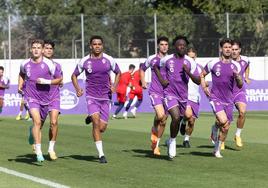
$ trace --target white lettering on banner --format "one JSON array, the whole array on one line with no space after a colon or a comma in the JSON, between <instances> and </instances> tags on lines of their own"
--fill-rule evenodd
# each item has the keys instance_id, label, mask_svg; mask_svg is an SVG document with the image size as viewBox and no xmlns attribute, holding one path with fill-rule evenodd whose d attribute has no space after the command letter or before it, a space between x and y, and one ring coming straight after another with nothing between
<instances>
[{"instance_id":1,"label":"white lettering on banner","mask_svg":"<svg viewBox=\"0 0 268 188\"><path fill-rule=\"evenodd\" d=\"M6 93L4 96L4 105L10 107L20 106L21 99L21 95L17 93Z\"/></svg>"},{"instance_id":2,"label":"white lettering on banner","mask_svg":"<svg viewBox=\"0 0 268 188\"><path fill-rule=\"evenodd\" d=\"M262 89L246 89L246 98L248 102L259 102L268 101L268 89L266 88Z\"/></svg>"},{"instance_id":3,"label":"white lettering on banner","mask_svg":"<svg viewBox=\"0 0 268 188\"><path fill-rule=\"evenodd\" d=\"M67 109L65 110L71 109L75 107L76 107L79 102L79 98L77 97L75 93L67 89L65 89L60 92L60 108L63 109Z\"/></svg>"}]
</instances>

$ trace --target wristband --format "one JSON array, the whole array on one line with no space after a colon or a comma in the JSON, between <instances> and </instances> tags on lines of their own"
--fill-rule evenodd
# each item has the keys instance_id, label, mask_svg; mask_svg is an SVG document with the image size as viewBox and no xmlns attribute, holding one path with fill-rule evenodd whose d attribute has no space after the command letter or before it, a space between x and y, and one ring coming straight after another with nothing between
<instances>
[{"instance_id":1,"label":"wristband","mask_svg":"<svg viewBox=\"0 0 268 188\"><path fill-rule=\"evenodd\" d=\"M42 78L39 78L40 82L40 84L45 84L50 85L51 84L51 80L46 79Z\"/></svg>"}]
</instances>

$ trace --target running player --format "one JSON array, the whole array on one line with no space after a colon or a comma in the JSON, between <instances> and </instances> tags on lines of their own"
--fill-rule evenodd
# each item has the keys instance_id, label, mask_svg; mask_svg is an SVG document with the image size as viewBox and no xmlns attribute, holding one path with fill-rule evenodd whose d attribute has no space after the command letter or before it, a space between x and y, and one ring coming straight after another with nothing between
<instances>
[{"instance_id":1,"label":"running player","mask_svg":"<svg viewBox=\"0 0 268 188\"><path fill-rule=\"evenodd\" d=\"M52 61L44 57L43 56L44 40L37 39L32 41L31 45L31 49L32 57L22 62L20 68L19 80L18 89L19 93L22 93L22 87L25 82L25 87L24 91L25 97L33 122L32 134L34 140L36 157L38 162L43 162L44 159L41 148L41 131L42 127L47 115L48 111L48 107L51 101L50 95L50 85L55 84L59 84L62 80L61 75L56 75L55 70L56 68ZM53 77L57 77L57 79L53 79Z\"/></svg>"},{"instance_id":2,"label":"running player","mask_svg":"<svg viewBox=\"0 0 268 188\"><path fill-rule=\"evenodd\" d=\"M169 40L168 38L163 36L164 37L159 37L157 41L158 47L158 53L150 56L148 58L144 64L142 64L140 71L141 79L143 88L147 88L147 85L145 81L145 72L150 66L151 70L151 82L149 90L149 94L151 101L152 106L153 106L155 111L155 115L153 125L151 131L151 148L154 154L156 155L160 155L160 151L159 144L165 128L167 116L165 111L164 104L164 88L158 78L155 72L154 67L156 67L159 69L163 79L166 80L166 73L164 68L160 66L160 59L166 56L168 51L169 43L168 45Z\"/></svg>"},{"instance_id":3,"label":"running player","mask_svg":"<svg viewBox=\"0 0 268 188\"><path fill-rule=\"evenodd\" d=\"M202 72L201 77L201 81L202 87L205 93L209 99L214 113L216 117L216 122L212 129L212 138L215 142L214 153L215 157L222 158L220 151L221 143L225 141L230 125L230 124L233 119L233 88L235 84L241 89L243 85L243 81L239 73L241 68L238 63L232 60L232 41L229 39L222 39L220 42L220 46L221 58L211 61L207 64ZM208 73L212 73L212 86L211 90L208 88L204 78ZM219 128L219 138L217 131Z\"/></svg>"},{"instance_id":4,"label":"running player","mask_svg":"<svg viewBox=\"0 0 268 188\"><path fill-rule=\"evenodd\" d=\"M190 148L190 137L193 131L195 123L195 121L198 117L199 113L199 109L201 97L199 90L199 85L195 84L192 80L189 80L188 87L188 98L187 105L184 117L181 121L180 130L181 134L184 135L183 147L188 148ZM188 50L188 56L192 58L195 62L196 60L197 54L196 50L192 47L191 46ZM202 70L203 69L201 65L197 64L197 68L198 74L201 74ZM187 126L186 128L186 124L188 122Z\"/></svg>"},{"instance_id":5,"label":"running player","mask_svg":"<svg viewBox=\"0 0 268 188\"><path fill-rule=\"evenodd\" d=\"M108 123L109 116L109 112L110 92L114 92L119 80L120 74L120 70L114 59L110 56L104 53L103 52L103 41L102 37L98 36L92 36L90 40L89 45L91 52L90 54L82 58L76 67L72 76L72 82L75 88L78 97L82 96L84 92L82 88L78 84L77 76L81 74L85 69L86 79L86 87L85 85L86 93L87 104L88 114L92 119L93 127L92 132L93 136L99 156L99 163L107 163L103 150L102 137L102 133L106 130ZM114 84L115 85L111 86L110 81L110 71L112 71L116 74Z\"/></svg>"},{"instance_id":6,"label":"running player","mask_svg":"<svg viewBox=\"0 0 268 188\"><path fill-rule=\"evenodd\" d=\"M185 36L178 36L173 40L173 44L175 48L176 52L161 59L160 63L165 69L167 73L167 77L168 83L167 87L164 89L165 99L165 103L169 112L171 116L170 133L170 138L166 142L168 149L168 155L170 159L174 158L176 155L176 137L178 133L179 129L179 124L182 116L184 116L186 108L188 95L188 82L190 77L195 84L200 84L200 77L197 73L196 69L197 67L195 61L191 58L186 55L187 51L187 46L189 43ZM162 77L159 73L157 77Z\"/></svg>"},{"instance_id":7,"label":"running player","mask_svg":"<svg viewBox=\"0 0 268 188\"><path fill-rule=\"evenodd\" d=\"M235 142L238 147L242 147L243 145L241 137L241 133L243 129L245 123L246 105L247 107L246 94L245 88L244 84L240 90L235 84L233 89L234 95L234 104L237 110L238 110L238 114L237 123L236 122L237 127L234 139ZM239 73L243 80L243 82L250 83L249 74L249 62L250 64L248 57L244 56L241 55L241 42L237 40L233 40L232 43L232 59L240 64L241 68L241 70ZM221 150L225 149L224 141L221 146Z\"/></svg>"},{"instance_id":8,"label":"running player","mask_svg":"<svg viewBox=\"0 0 268 188\"><path fill-rule=\"evenodd\" d=\"M123 73L120 75L120 79L118 84L116 92L117 94L117 100L119 102L115 103L114 104L118 106L113 116L113 118L116 118L118 113L119 113L124 106L125 102L126 102L127 88L130 85L131 75L133 72L135 68L135 65L131 64L129 65L129 69L128 71Z\"/></svg>"},{"instance_id":9,"label":"running player","mask_svg":"<svg viewBox=\"0 0 268 188\"><path fill-rule=\"evenodd\" d=\"M8 78L4 76L4 67L2 66L0 66L0 113L1 115L4 103L4 96L5 90L9 88L9 80Z\"/></svg>"},{"instance_id":10,"label":"running player","mask_svg":"<svg viewBox=\"0 0 268 188\"><path fill-rule=\"evenodd\" d=\"M131 75L130 84L129 101L127 105L126 106L124 114L123 112L123 116L126 120L127 118L128 110L129 110L135 97L137 97L137 102L136 102L134 107L131 110L131 112L135 118L136 116L136 112L140 105L141 105L143 98L143 91L141 83L140 70L137 70Z\"/></svg>"},{"instance_id":11,"label":"running player","mask_svg":"<svg viewBox=\"0 0 268 188\"><path fill-rule=\"evenodd\" d=\"M54 146L57 138L58 132L58 117L60 113L60 86L62 83L58 85L51 85L50 92L49 96L50 94L51 101L48 106L48 108L50 119L49 138L49 144L48 153L51 160L56 160L57 158L56 154L54 150ZM61 67L61 65L52 59L54 54L55 44L54 42L49 40L45 40L44 43L44 50L43 55L47 58L51 60L56 68L55 71L55 75L63 75ZM53 80L58 78L54 76Z\"/></svg>"},{"instance_id":12,"label":"running player","mask_svg":"<svg viewBox=\"0 0 268 188\"><path fill-rule=\"evenodd\" d=\"M25 102L23 94L20 96L22 96L20 104L20 109L19 113L16 117L16 120L22 120L23 119L22 114L25 107L26 113L26 114L24 118L25 120L29 120L30 118L29 112L26 106L26 102Z\"/></svg>"}]
</instances>

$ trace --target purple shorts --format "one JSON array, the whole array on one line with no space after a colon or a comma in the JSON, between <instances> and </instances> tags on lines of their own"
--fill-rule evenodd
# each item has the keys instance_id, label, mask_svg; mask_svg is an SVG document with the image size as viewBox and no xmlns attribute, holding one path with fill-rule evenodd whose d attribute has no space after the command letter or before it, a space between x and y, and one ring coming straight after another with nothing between
<instances>
[{"instance_id":1,"label":"purple shorts","mask_svg":"<svg viewBox=\"0 0 268 188\"><path fill-rule=\"evenodd\" d=\"M200 104L192 101L190 100L188 100L187 105L188 106L190 106L192 110L193 114L194 119L195 118L198 118L199 114L199 108Z\"/></svg>"},{"instance_id":2,"label":"purple shorts","mask_svg":"<svg viewBox=\"0 0 268 188\"><path fill-rule=\"evenodd\" d=\"M163 105L164 103L164 98L161 96L157 94L153 94L155 93L149 95L151 102L152 106Z\"/></svg>"},{"instance_id":3,"label":"purple shorts","mask_svg":"<svg viewBox=\"0 0 268 188\"><path fill-rule=\"evenodd\" d=\"M224 111L226 113L227 119L228 119L230 123L231 122L233 121L233 106L234 108L233 104L230 104L219 101L221 100L215 99L211 99L210 102L210 104L212 108L215 115L219 112L222 111Z\"/></svg>"},{"instance_id":4,"label":"purple shorts","mask_svg":"<svg viewBox=\"0 0 268 188\"><path fill-rule=\"evenodd\" d=\"M187 104L187 101L181 101L177 98L172 96L169 96L165 97L165 104L168 111L174 107L178 106L180 114L180 116L184 116Z\"/></svg>"},{"instance_id":5,"label":"purple shorts","mask_svg":"<svg viewBox=\"0 0 268 188\"><path fill-rule=\"evenodd\" d=\"M48 106L49 112L53 110L58 110L60 113L60 99L54 99L51 103L50 102Z\"/></svg>"},{"instance_id":6,"label":"purple shorts","mask_svg":"<svg viewBox=\"0 0 268 188\"><path fill-rule=\"evenodd\" d=\"M45 121L49 111L48 105L42 105L37 102L33 101L27 101L26 105L30 112L32 108L33 109L38 109L40 113L41 121Z\"/></svg>"},{"instance_id":7,"label":"purple shorts","mask_svg":"<svg viewBox=\"0 0 268 188\"><path fill-rule=\"evenodd\" d=\"M240 92L236 94L235 95L234 100L234 104L239 103L243 103L247 104L246 96L245 92Z\"/></svg>"},{"instance_id":8,"label":"purple shorts","mask_svg":"<svg viewBox=\"0 0 268 188\"><path fill-rule=\"evenodd\" d=\"M92 98L87 97L87 103L88 115L90 116L96 113L98 113L100 114L100 118L103 122L108 123L109 115L109 100L100 100Z\"/></svg>"}]
</instances>

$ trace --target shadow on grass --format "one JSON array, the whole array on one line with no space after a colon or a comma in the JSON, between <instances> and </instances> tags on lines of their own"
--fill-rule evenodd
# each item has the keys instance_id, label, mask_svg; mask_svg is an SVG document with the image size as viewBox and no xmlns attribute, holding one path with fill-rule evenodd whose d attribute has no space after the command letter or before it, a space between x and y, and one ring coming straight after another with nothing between
<instances>
[{"instance_id":1,"label":"shadow on grass","mask_svg":"<svg viewBox=\"0 0 268 188\"><path fill-rule=\"evenodd\" d=\"M166 160L170 160L168 156L166 155L162 155L158 156L153 154L152 151L153 150L137 149L134 149L130 150L121 150L124 152L132 152L137 153L142 155L132 155L135 157L140 157L144 158L142 157L157 159Z\"/></svg>"},{"instance_id":2,"label":"shadow on grass","mask_svg":"<svg viewBox=\"0 0 268 188\"><path fill-rule=\"evenodd\" d=\"M109 119L114 120L123 120L121 119L125 120L125 118L123 117L118 117L114 118L112 117ZM137 117L133 116L128 116L127 119L135 119Z\"/></svg>"},{"instance_id":3,"label":"shadow on grass","mask_svg":"<svg viewBox=\"0 0 268 188\"><path fill-rule=\"evenodd\" d=\"M213 153L211 152L190 152L191 155L199 156L208 157L214 157Z\"/></svg>"},{"instance_id":4,"label":"shadow on grass","mask_svg":"<svg viewBox=\"0 0 268 188\"><path fill-rule=\"evenodd\" d=\"M197 148L214 148L214 146L212 145L199 145L201 146L197 146Z\"/></svg>"},{"instance_id":5,"label":"shadow on grass","mask_svg":"<svg viewBox=\"0 0 268 188\"><path fill-rule=\"evenodd\" d=\"M42 163L38 163L36 160L36 155L34 154L26 154L24 155L20 155L18 156L14 159L8 159L9 162L15 162L24 163L37 166L42 166Z\"/></svg>"},{"instance_id":6,"label":"shadow on grass","mask_svg":"<svg viewBox=\"0 0 268 188\"><path fill-rule=\"evenodd\" d=\"M71 155L67 156L62 156L57 158L65 159L69 159L72 158L70 159L81 160L86 161L99 162L99 158L98 158L94 156L89 156L75 155Z\"/></svg>"},{"instance_id":7,"label":"shadow on grass","mask_svg":"<svg viewBox=\"0 0 268 188\"><path fill-rule=\"evenodd\" d=\"M225 150L239 151L241 151L239 149L235 148L225 145ZM199 145L201 146L197 146L197 148L214 148L214 146L210 145Z\"/></svg>"}]
</instances>

